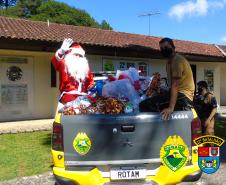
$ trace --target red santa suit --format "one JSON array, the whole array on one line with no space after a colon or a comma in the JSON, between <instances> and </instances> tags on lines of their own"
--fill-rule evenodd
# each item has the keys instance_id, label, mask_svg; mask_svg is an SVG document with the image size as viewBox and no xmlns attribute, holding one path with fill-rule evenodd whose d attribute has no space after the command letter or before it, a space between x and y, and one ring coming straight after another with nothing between
<instances>
[{"instance_id":1,"label":"red santa suit","mask_svg":"<svg viewBox=\"0 0 226 185\"><path fill-rule=\"evenodd\" d=\"M59 73L60 83L59 89L61 94L59 101L64 104L71 101L75 99L80 95L86 95L87 91L92 87L94 83L93 76L89 67L87 59L85 57L85 52L81 47L81 46L77 44L72 46L71 46L69 51L64 55L60 55L57 51L56 53L53 57L51 61L55 68Z\"/></svg>"}]
</instances>

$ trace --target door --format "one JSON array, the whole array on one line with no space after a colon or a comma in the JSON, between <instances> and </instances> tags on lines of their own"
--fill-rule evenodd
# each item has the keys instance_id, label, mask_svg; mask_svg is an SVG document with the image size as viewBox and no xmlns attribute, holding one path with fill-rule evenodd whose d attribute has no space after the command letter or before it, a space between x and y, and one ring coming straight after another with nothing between
<instances>
[{"instance_id":1,"label":"door","mask_svg":"<svg viewBox=\"0 0 226 185\"><path fill-rule=\"evenodd\" d=\"M0 121L7 121L21 119L28 118L32 116L33 98L33 64L31 58L9 57L0 57L0 114Z\"/></svg>"}]
</instances>

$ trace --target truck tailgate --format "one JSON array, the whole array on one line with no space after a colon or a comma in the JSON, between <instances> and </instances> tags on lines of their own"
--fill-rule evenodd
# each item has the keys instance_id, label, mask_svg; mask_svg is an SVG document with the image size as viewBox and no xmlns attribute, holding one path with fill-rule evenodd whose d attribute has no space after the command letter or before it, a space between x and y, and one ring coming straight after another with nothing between
<instances>
[{"instance_id":1,"label":"truck tailgate","mask_svg":"<svg viewBox=\"0 0 226 185\"><path fill-rule=\"evenodd\" d=\"M63 125L65 165L90 165L113 164L120 164L122 161L132 163L147 163L151 160L154 160L159 158L160 149L168 137L168 136L177 135L181 136L185 143L190 149L191 145L191 122L193 118L192 112L188 111L180 111L172 113L171 120L163 121L159 113L146 113L119 115L89 115L61 116L61 124ZM84 155L79 154L75 149L73 145L74 140L79 133L85 133L91 142L91 147L88 153Z\"/></svg>"}]
</instances>

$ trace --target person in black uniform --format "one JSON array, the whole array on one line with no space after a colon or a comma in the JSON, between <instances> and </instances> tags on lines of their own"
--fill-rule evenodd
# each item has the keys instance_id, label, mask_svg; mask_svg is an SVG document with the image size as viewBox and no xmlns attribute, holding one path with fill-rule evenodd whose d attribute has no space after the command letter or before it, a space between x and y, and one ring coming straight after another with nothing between
<instances>
[{"instance_id":1,"label":"person in black uniform","mask_svg":"<svg viewBox=\"0 0 226 185\"><path fill-rule=\"evenodd\" d=\"M195 98L194 102L195 108L200 119L202 124L202 131L203 135L214 135L215 116L217 112L217 103L216 99L212 93L210 91L209 93L208 85L206 81L199 81L197 84L197 88L198 92Z\"/></svg>"}]
</instances>

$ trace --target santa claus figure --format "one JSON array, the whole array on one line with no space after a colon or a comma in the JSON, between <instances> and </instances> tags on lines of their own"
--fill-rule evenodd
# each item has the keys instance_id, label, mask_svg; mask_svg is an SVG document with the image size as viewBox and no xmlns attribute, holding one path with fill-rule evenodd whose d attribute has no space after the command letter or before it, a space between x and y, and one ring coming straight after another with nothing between
<instances>
[{"instance_id":1,"label":"santa claus figure","mask_svg":"<svg viewBox=\"0 0 226 185\"><path fill-rule=\"evenodd\" d=\"M57 50L51 61L55 68L59 73L60 82L60 86L59 89L61 94L59 100L61 103L65 104L68 102L75 100L78 96L85 95L86 95L87 91L92 87L94 83L92 74L87 60L85 56L85 52L82 47L78 44L73 43L73 40L69 38L64 40L60 49Z\"/></svg>"}]
</instances>

